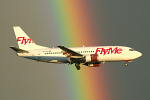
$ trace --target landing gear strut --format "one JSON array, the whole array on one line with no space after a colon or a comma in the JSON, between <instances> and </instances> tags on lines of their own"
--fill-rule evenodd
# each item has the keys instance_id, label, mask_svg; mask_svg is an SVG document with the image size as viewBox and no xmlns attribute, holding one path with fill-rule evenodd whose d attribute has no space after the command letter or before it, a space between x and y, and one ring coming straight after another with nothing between
<instances>
[{"instance_id":1,"label":"landing gear strut","mask_svg":"<svg viewBox=\"0 0 150 100\"><path fill-rule=\"evenodd\" d=\"M125 64L126 68L128 65L126 61Z\"/></svg>"},{"instance_id":2,"label":"landing gear strut","mask_svg":"<svg viewBox=\"0 0 150 100\"><path fill-rule=\"evenodd\" d=\"M127 62L132 62L132 58L131 60L126 60L125 62L125 66L128 66Z\"/></svg>"},{"instance_id":3,"label":"landing gear strut","mask_svg":"<svg viewBox=\"0 0 150 100\"><path fill-rule=\"evenodd\" d=\"M80 70L80 63L75 63L75 66L77 70Z\"/></svg>"}]
</instances>

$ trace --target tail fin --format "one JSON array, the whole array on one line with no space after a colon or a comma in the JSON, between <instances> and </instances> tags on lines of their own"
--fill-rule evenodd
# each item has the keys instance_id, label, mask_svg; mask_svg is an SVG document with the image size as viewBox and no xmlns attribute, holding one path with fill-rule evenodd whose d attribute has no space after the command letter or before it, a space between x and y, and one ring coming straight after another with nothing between
<instances>
[{"instance_id":1,"label":"tail fin","mask_svg":"<svg viewBox=\"0 0 150 100\"><path fill-rule=\"evenodd\" d=\"M43 49L48 47L46 47L40 46L35 44L31 39L32 38L28 38L30 37L18 26L13 27L14 29L14 30L18 44L19 48L25 50L38 49Z\"/></svg>"}]
</instances>

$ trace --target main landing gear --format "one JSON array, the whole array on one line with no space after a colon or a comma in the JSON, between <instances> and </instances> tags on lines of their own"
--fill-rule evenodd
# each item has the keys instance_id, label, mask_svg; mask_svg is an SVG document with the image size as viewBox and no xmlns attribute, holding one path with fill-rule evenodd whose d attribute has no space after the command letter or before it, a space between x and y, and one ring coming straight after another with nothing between
<instances>
[{"instance_id":1,"label":"main landing gear","mask_svg":"<svg viewBox=\"0 0 150 100\"><path fill-rule=\"evenodd\" d=\"M80 63L75 63L75 66L77 70L80 70Z\"/></svg>"}]
</instances>

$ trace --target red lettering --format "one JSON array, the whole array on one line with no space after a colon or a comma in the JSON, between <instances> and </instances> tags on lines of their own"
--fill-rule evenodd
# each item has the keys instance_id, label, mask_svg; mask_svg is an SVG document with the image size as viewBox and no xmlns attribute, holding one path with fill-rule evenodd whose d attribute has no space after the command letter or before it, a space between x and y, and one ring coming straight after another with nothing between
<instances>
[{"instance_id":1,"label":"red lettering","mask_svg":"<svg viewBox=\"0 0 150 100\"><path fill-rule=\"evenodd\" d=\"M114 52L115 50L114 54L116 54L118 50L116 49L119 47L115 47L117 48L114 48Z\"/></svg>"},{"instance_id":2,"label":"red lettering","mask_svg":"<svg viewBox=\"0 0 150 100\"><path fill-rule=\"evenodd\" d=\"M17 40L18 43L20 40L22 45L24 43L25 46L28 42L28 44L33 43L34 43L30 38L26 39L25 37L18 37Z\"/></svg>"},{"instance_id":3,"label":"red lettering","mask_svg":"<svg viewBox=\"0 0 150 100\"><path fill-rule=\"evenodd\" d=\"M117 47L116 46L113 50L112 47L108 48L110 49L101 48L97 48L95 54L97 54L97 52L101 50L100 54L101 54L105 55L106 53L109 54L114 54L112 53L117 54L118 54L122 53L122 49Z\"/></svg>"},{"instance_id":4,"label":"red lettering","mask_svg":"<svg viewBox=\"0 0 150 100\"><path fill-rule=\"evenodd\" d=\"M118 50L118 54L122 53L122 49L120 47Z\"/></svg>"},{"instance_id":5,"label":"red lettering","mask_svg":"<svg viewBox=\"0 0 150 100\"><path fill-rule=\"evenodd\" d=\"M18 37L17 40L17 42L22 40L19 39L21 38L25 38L23 37Z\"/></svg>"},{"instance_id":6,"label":"red lettering","mask_svg":"<svg viewBox=\"0 0 150 100\"><path fill-rule=\"evenodd\" d=\"M98 50L102 48L97 48L95 53L96 55L98 51L99 51L101 50Z\"/></svg>"}]
</instances>

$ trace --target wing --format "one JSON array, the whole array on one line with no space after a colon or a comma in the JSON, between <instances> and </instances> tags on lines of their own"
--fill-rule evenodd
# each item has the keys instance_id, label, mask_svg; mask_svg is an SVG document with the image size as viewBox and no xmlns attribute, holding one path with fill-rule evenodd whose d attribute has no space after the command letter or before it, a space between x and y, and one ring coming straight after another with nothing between
<instances>
[{"instance_id":1,"label":"wing","mask_svg":"<svg viewBox=\"0 0 150 100\"><path fill-rule=\"evenodd\" d=\"M63 46L56 46L63 50L62 53L68 57L69 59L69 57L72 58L83 58L84 56L83 55L72 50Z\"/></svg>"}]
</instances>

